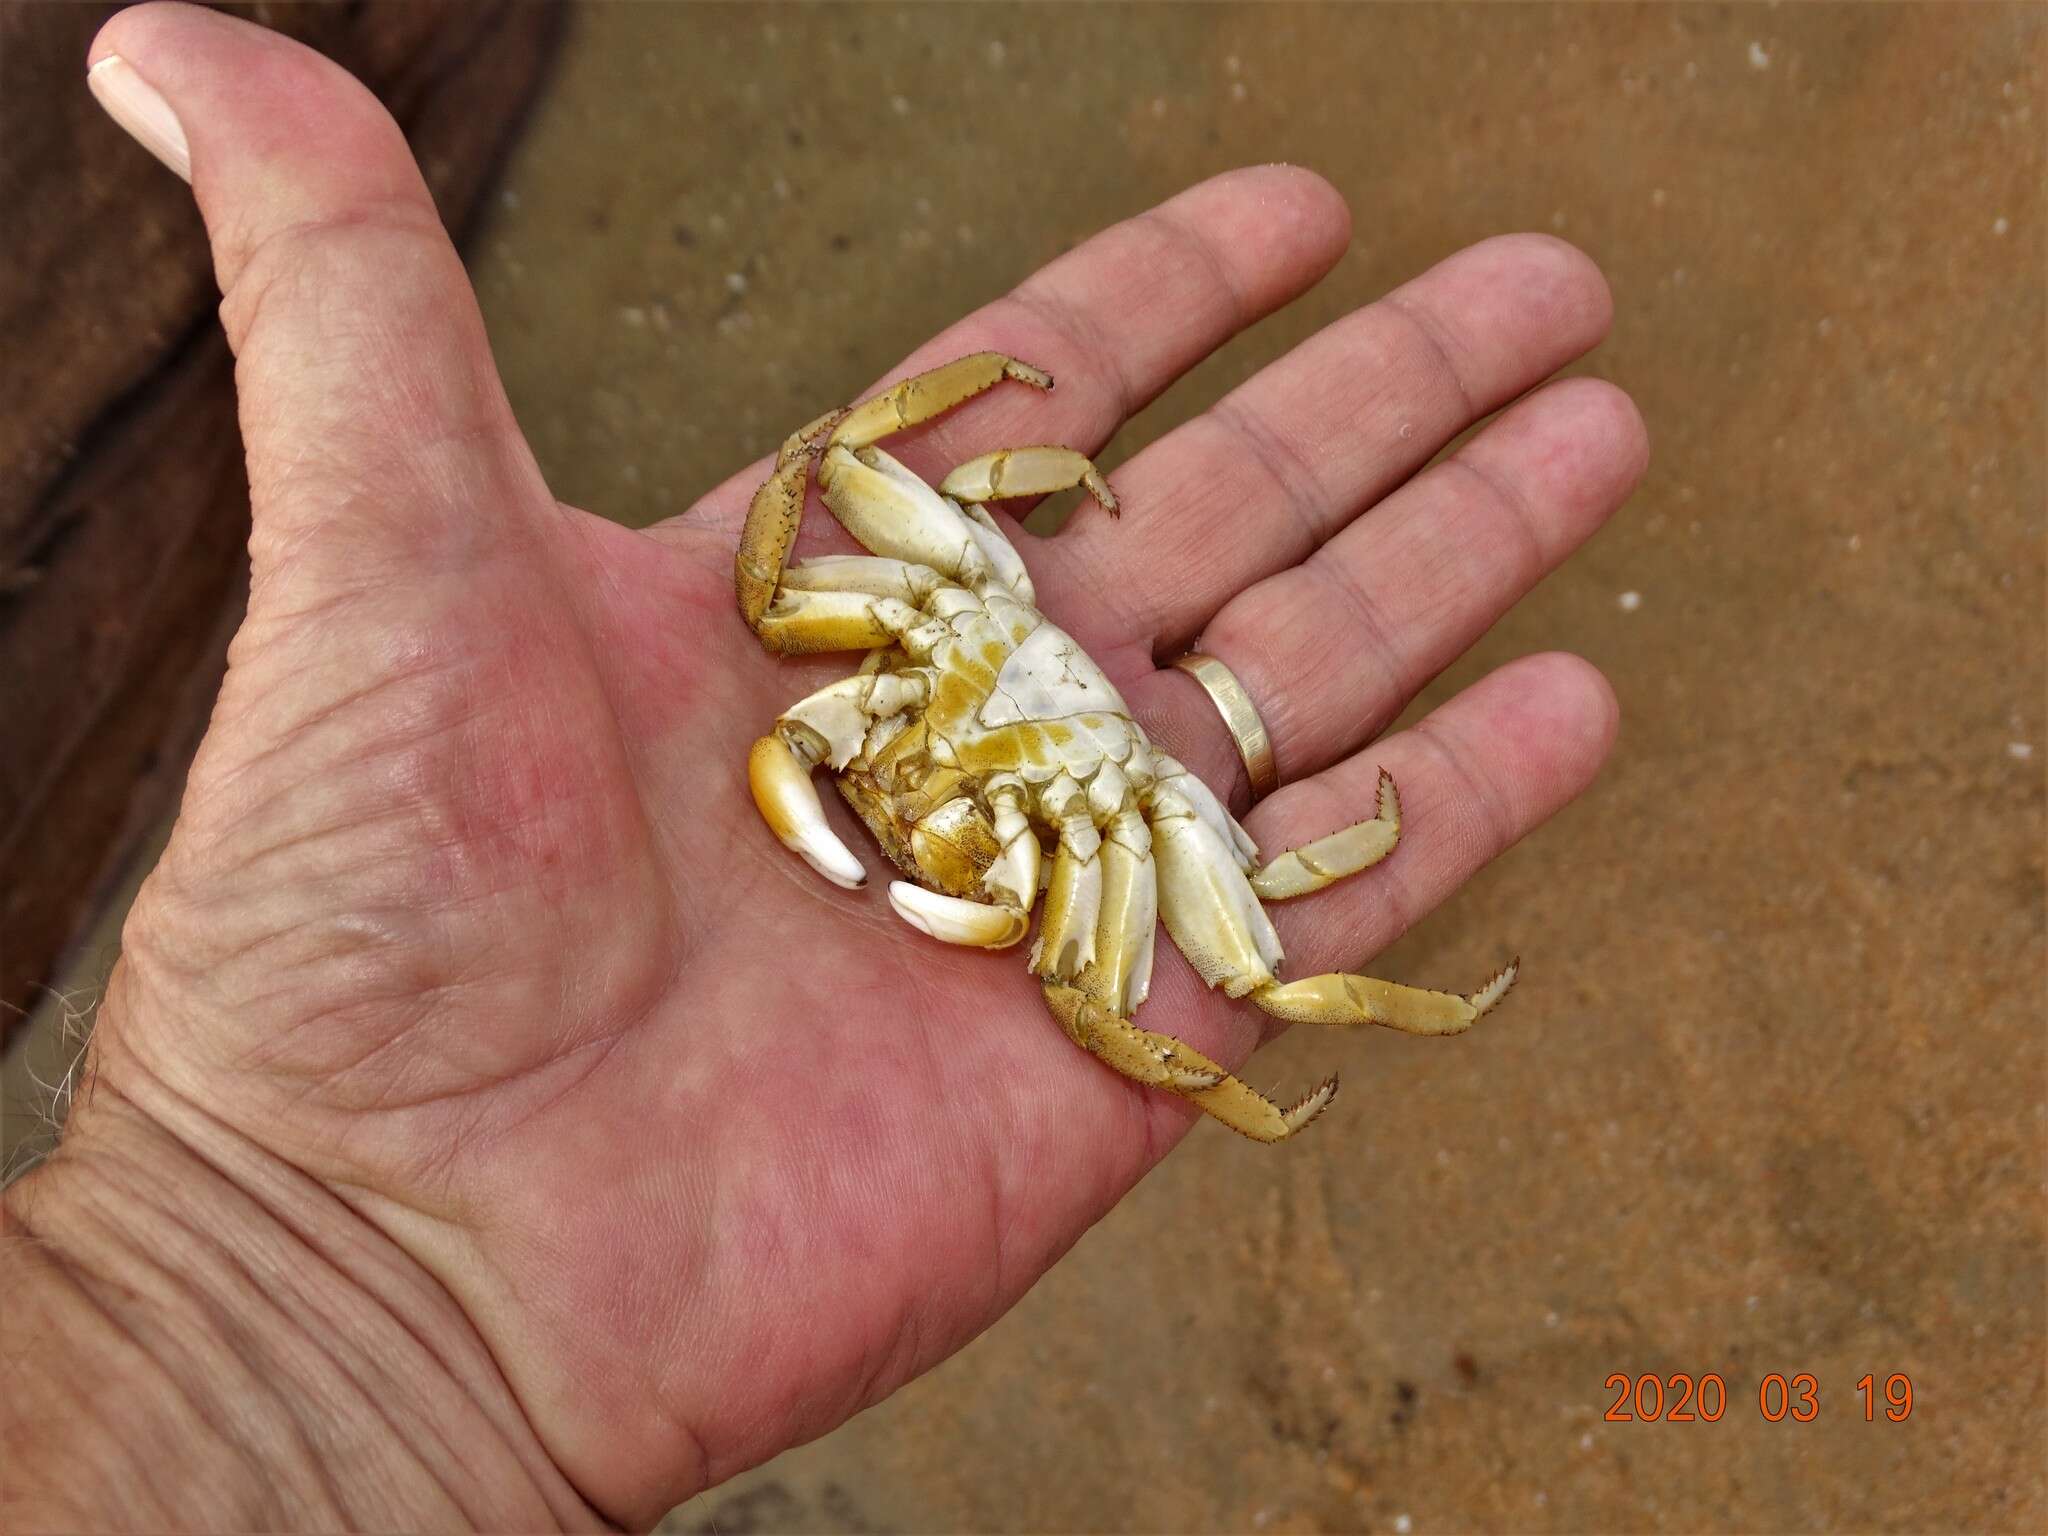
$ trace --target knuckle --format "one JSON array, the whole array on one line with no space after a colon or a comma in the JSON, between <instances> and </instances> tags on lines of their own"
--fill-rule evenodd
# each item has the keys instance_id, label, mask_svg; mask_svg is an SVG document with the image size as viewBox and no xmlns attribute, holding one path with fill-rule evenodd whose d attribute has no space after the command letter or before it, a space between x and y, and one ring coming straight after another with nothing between
<instances>
[{"instance_id":1,"label":"knuckle","mask_svg":"<svg viewBox=\"0 0 2048 1536\"><path fill-rule=\"evenodd\" d=\"M223 242L222 270L227 273L219 313L231 347L240 357L261 325L287 313L299 321L329 319L337 314L337 300L352 303L361 297L370 274L408 273L416 282L420 273L462 281L460 264L438 219L408 201L394 200L323 217L289 223L259 233L231 234Z\"/></svg>"}]
</instances>

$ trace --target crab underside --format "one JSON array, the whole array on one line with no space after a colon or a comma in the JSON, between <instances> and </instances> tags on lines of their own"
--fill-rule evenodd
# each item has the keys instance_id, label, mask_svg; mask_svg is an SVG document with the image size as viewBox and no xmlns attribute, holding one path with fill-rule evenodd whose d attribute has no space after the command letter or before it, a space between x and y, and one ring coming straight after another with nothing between
<instances>
[{"instance_id":1,"label":"crab underside","mask_svg":"<svg viewBox=\"0 0 2048 1536\"><path fill-rule=\"evenodd\" d=\"M1056 445L998 450L962 464L933 489L875 445L1008 379L1047 390L1050 377L1013 358L984 352L941 366L792 434L750 507L735 565L740 610L771 652L868 651L861 670L793 705L752 748L748 776L760 812L781 841L842 887L864 884L863 867L828 825L811 775L822 763L904 876L889 891L897 913L941 942L999 949L1021 940L1042 892L1045 906L1029 960L1055 1017L1073 1040L1131 1079L1183 1095L1235 1130L1264 1142L1283 1139L1311 1121L1335 1094L1335 1076L1284 1109L1181 1041L1130 1022L1147 993L1159 920L1204 981L1288 1021L1379 1025L1426 1036L1460 1033L1499 1002L1516 978L1513 963L1470 996L1429 991L1342 972L1282 982L1282 947L1262 903L1311 893L1384 859L1400 836L1399 796L1383 772L1374 817L1258 865L1256 847L1205 783L1149 743L1115 688L1078 644L1039 612L1024 563L982 503L1084 486L1113 515L1116 497L1085 455ZM788 562L813 473L827 507L871 554Z\"/></svg>"}]
</instances>

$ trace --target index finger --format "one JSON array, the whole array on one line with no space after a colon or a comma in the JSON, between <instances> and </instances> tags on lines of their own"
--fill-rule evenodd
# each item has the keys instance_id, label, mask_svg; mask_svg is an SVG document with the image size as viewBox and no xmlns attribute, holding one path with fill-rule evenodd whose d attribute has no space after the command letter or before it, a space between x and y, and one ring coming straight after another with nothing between
<instances>
[{"instance_id":1,"label":"index finger","mask_svg":"<svg viewBox=\"0 0 2048 1536\"><path fill-rule=\"evenodd\" d=\"M1296 167L1269 165L1223 173L1094 236L912 353L876 387L959 356L990 350L1023 359L1053 374L1057 387L1048 395L997 390L964 415L949 416L890 441L888 450L934 484L954 464L992 448L1053 441L1093 454L1133 414L1224 341L1307 290L1333 266L1349 241L1350 217L1340 195L1322 177ZM693 526L737 529L748 498L767 470L765 460L731 477L688 516Z\"/></svg>"}]
</instances>

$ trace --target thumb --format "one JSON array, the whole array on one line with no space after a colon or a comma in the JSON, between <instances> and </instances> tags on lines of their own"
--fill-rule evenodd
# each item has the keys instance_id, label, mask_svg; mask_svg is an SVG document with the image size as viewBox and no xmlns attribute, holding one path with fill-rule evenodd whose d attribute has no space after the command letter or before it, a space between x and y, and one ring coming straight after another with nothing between
<instances>
[{"instance_id":1,"label":"thumb","mask_svg":"<svg viewBox=\"0 0 2048 1536\"><path fill-rule=\"evenodd\" d=\"M251 548L258 578L289 551L292 564L373 580L422 557L465 548L553 505L504 398L469 282L398 127L367 89L326 57L256 25L183 4L146 4L119 13L100 32L90 52L89 84L114 119L191 183L208 231L236 377L255 519Z\"/></svg>"}]
</instances>

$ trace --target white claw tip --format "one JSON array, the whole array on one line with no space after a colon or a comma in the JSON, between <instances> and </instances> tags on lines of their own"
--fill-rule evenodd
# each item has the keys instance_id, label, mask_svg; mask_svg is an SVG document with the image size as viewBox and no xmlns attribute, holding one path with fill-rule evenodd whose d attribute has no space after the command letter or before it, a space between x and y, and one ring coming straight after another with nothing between
<instances>
[{"instance_id":1,"label":"white claw tip","mask_svg":"<svg viewBox=\"0 0 2048 1536\"><path fill-rule=\"evenodd\" d=\"M866 883L865 869L835 837L830 844L811 842L796 846L796 851L821 874L838 886L852 890L862 889Z\"/></svg>"},{"instance_id":2,"label":"white claw tip","mask_svg":"<svg viewBox=\"0 0 2048 1536\"><path fill-rule=\"evenodd\" d=\"M788 743L780 735L769 735L756 742L749 758L749 782L759 810L777 838L833 883L847 889L858 889L866 883L863 866L827 824L808 766L795 756Z\"/></svg>"},{"instance_id":3,"label":"white claw tip","mask_svg":"<svg viewBox=\"0 0 2048 1536\"><path fill-rule=\"evenodd\" d=\"M968 901L933 892L905 881L894 881L889 890L892 907L903 920L922 933L946 943L985 948L1004 948L1021 938L1028 924L1024 916L1013 909Z\"/></svg>"}]
</instances>

